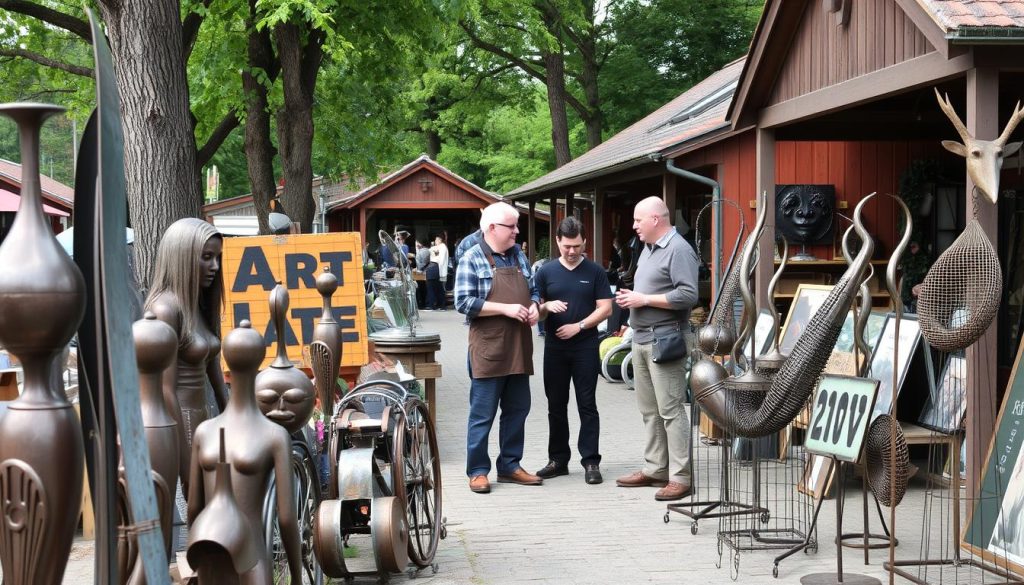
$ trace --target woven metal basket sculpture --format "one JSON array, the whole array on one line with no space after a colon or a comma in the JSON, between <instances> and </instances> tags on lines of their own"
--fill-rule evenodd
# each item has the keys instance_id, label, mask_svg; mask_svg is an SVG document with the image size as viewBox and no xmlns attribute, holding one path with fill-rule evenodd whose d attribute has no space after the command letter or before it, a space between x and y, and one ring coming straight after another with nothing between
<instances>
[{"instance_id":1,"label":"woven metal basket sculpture","mask_svg":"<svg viewBox=\"0 0 1024 585\"><path fill-rule=\"evenodd\" d=\"M997 254L975 218L933 265L924 281L918 301L919 324L925 339L935 348L949 353L972 345L989 327L997 312L1002 292L1002 278ZM978 140L971 135L947 97L943 98L936 89L936 97L940 107L955 127L963 142L943 141L945 149L966 158L967 173L978 192L970 194L977 206L977 193L993 204L997 203L1002 160L1020 149L1021 142L1007 143L1009 137L1024 115L1019 101L1000 137L992 141Z\"/></svg>"},{"instance_id":2,"label":"woven metal basket sculpture","mask_svg":"<svg viewBox=\"0 0 1024 585\"><path fill-rule=\"evenodd\" d=\"M737 208L740 221L740 225L727 270L727 275L719 290L717 299L705 326L700 329L697 340L699 349L706 355L726 356L732 351L737 335L734 322L733 307L739 294L740 264L737 260L737 253L746 226L741 210L733 201L723 199L709 203L702 208L698 215L696 224L697 228L696 241L701 242L699 230L703 214L717 203L727 203Z\"/></svg>"},{"instance_id":3,"label":"woven metal basket sculpture","mask_svg":"<svg viewBox=\"0 0 1024 585\"><path fill-rule=\"evenodd\" d=\"M748 341L753 337L756 327L757 309L751 286L754 270L757 262L759 243L764 234L767 211L767 194L763 193L758 206L757 221L744 246L744 252L741 258L739 286L741 297L743 301L742 326L731 354L733 363L741 365L743 369L740 374L728 377L723 383L726 389L736 394L753 393L740 400L745 404L750 405L759 404L771 383L771 378L758 372L755 356L744 356L743 351Z\"/></svg>"},{"instance_id":4,"label":"woven metal basket sculpture","mask_svg":"<svg viewBox=\"0 0 1024 585\"><path fill-rule=\"evenodd\" d=\"M866 470L869 487L881 504L890 507L899 505L906 491L909 475L909 453L906 441L900 426L888 415L880 415L871 425L865 441L866 447L867 465ZM895 448L895 469L891 465L893 448Z\"/></svg>"},{"instance_id":5,"label":"woven metal basket sculpture","mask_svg":"<svg viewBox=\"0 0 1024 585\"><path fill-rule=\"evenodd\" d=\"M947 352L957 351L971 345L984 334L997 314L1002 293L1002 277L998 258L989 240L976 220L972 220L950 248L943 252L926 275L918 300L919 322L922 334L932 347Z\"/></svg>"},{"instance_id":6,"label":"woven metal basket sculpture","mask_svg":"<svg viewBox=\"0 0 1024 585\"><path fill-rule=\"evenodd\" d=\"M729 389L727 372L721 366L710 360L700 360L691 371L691 387L704 412L718 425L739 436L748 437L766 436L782 429L798 415L815 387L838 337L843 323L860 286L864 272L873 252L873 243L864 226L861 215L865 203L874 197L873 193L859 201L854 214L856 230L864 244L853 263L842 276L816 313L795 345L790 357L774 377L767 391L759 396L751 392L739 392Z\"/></svg>"}]
</instances>

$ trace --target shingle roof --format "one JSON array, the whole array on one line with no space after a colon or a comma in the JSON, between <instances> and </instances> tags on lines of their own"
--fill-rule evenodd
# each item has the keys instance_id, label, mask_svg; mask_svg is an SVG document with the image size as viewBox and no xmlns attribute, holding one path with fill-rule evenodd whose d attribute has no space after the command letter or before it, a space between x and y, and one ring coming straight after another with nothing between
<instances>
[{"instance_id":1,"label":"shingle roof","mask_svg":"<svg viewBox=\"0 0 1024 585\"><path fill-rule=\"evenodd\" d=\"M940 26L947 32L966 27L1024 27L1024 0L917 0L925 10L929 12Z\"/></svg>"},{"instance_id":2,"label":"shingle roof","mask_svg":"<svg viewBox=\"0 0 1024 585\"><path fill-rule=\"evenodd\" d=\"M650 155L663 152L682 143L728 125L725 116L745 59L742 58L727 65L657 110L565 165L510 192L509 197L519 197L561 184L566 184L586 178L610 173L647 162ZM714 98L706 109L700 107L704 98ZM690 108L694 110L692 116L685 115Z\"/></svg>"},{"instance_id":3,"label":"shingle roof","mask_svg":"<svg viewBox=\"0 0 1024 585\"><path fill-rule=\"evenodd\" d=\"M44 197L63 204L69 207L73 207L74 199L74 189L45 175L41 175L40 180L42 193ZM5 177L21 186L22 169L21 165L4 159L0 159L0 176Z\"/></svg>"},{"instance_id":4,"label":"shingle roof","mask_svg":"<svg viewBox=\"0 0 1024 585\"><path fill-rule=\"evenodd\" d=\"M365 187L357 192L348 194L338 198L331 198L327 206L329 210L348 207L369 196L374 195L390 185L395 183L419 168L429 167L440 175L459 185L467 191L491 202L495 202L501 199L499 195L478 186L435 161L425 154L422 155L402 167L383 177L376 183Z\"/></svg>"}]
</instances>

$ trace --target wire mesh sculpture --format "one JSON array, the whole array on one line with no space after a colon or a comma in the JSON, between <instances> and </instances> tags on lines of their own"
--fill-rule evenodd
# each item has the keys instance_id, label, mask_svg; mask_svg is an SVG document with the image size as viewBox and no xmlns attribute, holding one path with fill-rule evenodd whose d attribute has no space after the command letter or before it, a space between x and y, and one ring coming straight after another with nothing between
<instances>
[{"instance_id":1,"label":"wire mesh sculpture","mask_svg":"<svg viewBox=\"0 0 1024 585\"><path fill-rule=\"evenodd\" d=\"M854 215L856 231L864 243L853 263L842 276L813 318L811 324L798 340L788 360L774 377L765 392L739 391L729 385L730 378L722 366L710 360L700 360L691 371L691 386L695 398L704 410L716 423L740 436L757 437L769 435L785 428L801 411L823 370L838 337L850 306L856 295L874 248L872 240L864 227L861 215L864 205L876 195L872 192L858 203ZM737 344L741 345L747 331L754 328L748 320ZM750 238L757 238L759 229L755 229Z\"/></svg>"},{"instance_id":2,"label":"wire mesh sculpture","mask_svg":"<svg viewBox=\"0 0 1024 585\"><path fill-rule=\"evenodd\" d=\"M729 200L722 199L718 202L732 204L739 213L740 225L727 270L727 275L719 291L717 299L706 324L698 333L698 346L705 355L727 355L731 352L736 341L736 332L733 308L739 294L740 264L737 260L737 251L746 228L745 221L738 205ZM713 201L704 206L699 213L696 224L698 233L695 241L700 242L699 231L702 214L717 202Z\"/></svg>"},{"instance_id":3,"label":"wire mesh sculpture","mask_svg":"<svg viewBox=\"0 0 1024 585\"><path fill-rule=\"evenodd\" d=\"M977 220L973 218L963 232L938 259L926 275L918 301L918 312L922 333L931 346L943 351L952 352L971 345L984 334L997 314L1002 294L1002 277L998 256ZM1020 149L1021 142L1007 143L1009 137L1024 115L1019 101L1000 137L993 141L978 140L972 136L952 106L947 95L944 99L935 89L936 97L942 110L953 124L964 143L942 141L946 149L965 158L967 162L967 172L978 192L994 205L997 201L1002 160ZM971 193L976 206L976 193Z\"/></svg>"}]
</instances>

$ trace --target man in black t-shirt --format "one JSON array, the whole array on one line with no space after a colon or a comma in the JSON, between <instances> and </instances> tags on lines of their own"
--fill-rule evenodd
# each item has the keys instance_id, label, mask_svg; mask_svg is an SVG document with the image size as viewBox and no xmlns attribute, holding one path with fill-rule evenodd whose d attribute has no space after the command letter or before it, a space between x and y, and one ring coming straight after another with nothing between
<instances>
[{"instance_id":1,"label":"man in black t-shirt","mask_svg":"<svg viewBox=\"0 0 1024 585\"><path fill-rule=\"evenodd\" d=\"M571 456L567 412L570 380L574 386L581 423L578 450L585 473L585 481L589 484L601 483L599 443L600 420L596 402L596 385L600 364L597 325L611 314L612 296L606 272L600 265L583 257L585 242L582 223L570 215L559 224L556 235L560 256L556 261L547 262L536 272L535 283L542 300L539 317L545 320L544 382L548 405L549 433L549 463L536 474L544 479L568 474L568 463Z\"/></svg>"}]
</instances>

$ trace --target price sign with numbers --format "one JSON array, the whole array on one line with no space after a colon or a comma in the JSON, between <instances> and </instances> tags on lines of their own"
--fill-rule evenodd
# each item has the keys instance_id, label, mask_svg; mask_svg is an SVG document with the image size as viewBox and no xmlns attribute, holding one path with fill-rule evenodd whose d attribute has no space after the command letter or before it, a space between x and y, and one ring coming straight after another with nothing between
<instances>
[{"instance_id":1,"label":"price sign with numbers","mask_svg":"<svg viewBox=\"0 0 1024 585\"><path fill-rule=\"evenodd\" d=\"M819 454L835 456L838 460L855 463L859 460L862 446L876 397L878 386L878 380L826 374L822 378L815 393L810 422L805 443L806 450Z\"/></svg>"}]
</instances>

